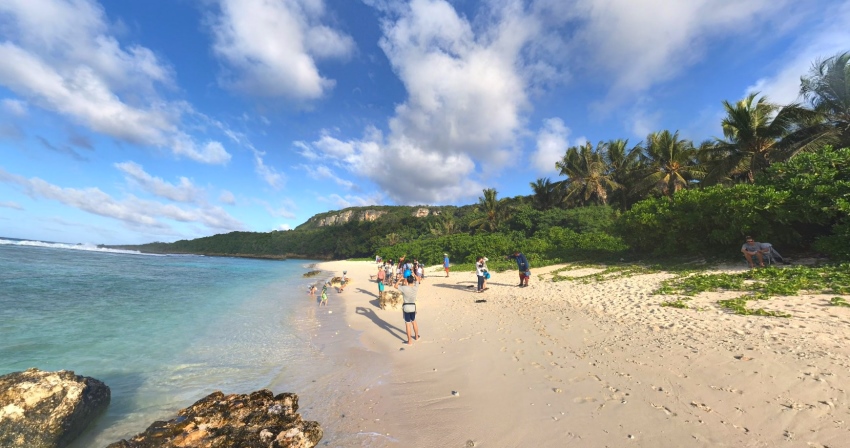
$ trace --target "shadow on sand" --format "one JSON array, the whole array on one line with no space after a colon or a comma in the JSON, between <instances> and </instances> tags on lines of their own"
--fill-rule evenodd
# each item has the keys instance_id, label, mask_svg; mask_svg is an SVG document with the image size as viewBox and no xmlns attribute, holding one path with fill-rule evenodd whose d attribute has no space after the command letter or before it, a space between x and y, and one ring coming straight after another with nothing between
<instances>
[{"instance_id":1,"label":"shadow on sand","mask_svg":"<svg viewBox=\"0 0 850 448\"><path fill-rule=\"evenodd\" d=\"M477 285L475 282L464 282L462 283L454 284L438 283L434 283L433 286L442 288L462 290L464 291L469 290L474 290Z\"/></svg>"},{"instance_id":2,"label":"shadow on sand","mask_svg":"<svg viewBox=\"0 0 850 448\"><path fill-rule=\"evenodd\" d=\"M357 290L359 293L366 294L372 296L376 298L379 298L378 294L374 292L366 290L362 288L357 288Z\"/></svg>"},{"instance_id":3,"label":"shadow on sand","mask_svg":"<svg viewBox=\"0 0 850 448\"><path fill-rule=\"evenodd\" d=\"M407 342L407 336L406 332L385 321L376 315L372 309L361 307L356 307L356 314L365 316L371 320L374 324L390 333L392 335L396 337L403 342ZM396 334L397 331L400 334Z\"/></svg>"}]
</instances>

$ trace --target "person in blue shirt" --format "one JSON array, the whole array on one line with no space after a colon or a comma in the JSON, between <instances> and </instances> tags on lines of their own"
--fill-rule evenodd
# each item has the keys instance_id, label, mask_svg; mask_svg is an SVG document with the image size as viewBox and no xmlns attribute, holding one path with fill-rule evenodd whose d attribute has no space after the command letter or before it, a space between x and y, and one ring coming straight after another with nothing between
<instances>
[{"instance_id":1,"label":"person in blue shirt","mask_svg":"<svg viewBox=\"0 0 850 448\"><path fill-rule=\"evenodd\" d=\"M449 257L447 253L444 253L444 261L443 266L446 273L446 277L449 277L450 263Z\"/></svg>"},{"instance_id":2,"label":"person in blue shirt","mask_svg":"<svg viewBox=\"0 0 850 448\"><path fill-rule=\"evenodd\" d=\"M507 258L512 259L517 263L519 272L520 282L518 286L521 287L527 287L530 276L529 264L527 259L525 255L518 251L515 252Z\"/></svg>"}]
</instances>

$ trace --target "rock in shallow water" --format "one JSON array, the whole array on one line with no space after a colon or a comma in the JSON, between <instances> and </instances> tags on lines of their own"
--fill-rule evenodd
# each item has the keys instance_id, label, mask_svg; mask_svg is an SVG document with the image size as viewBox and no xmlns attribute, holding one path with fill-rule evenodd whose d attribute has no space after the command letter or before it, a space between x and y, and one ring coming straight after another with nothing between
<instances>
[{"instance_id":1,"label":"rock in shallow water","mask_svg":"<svg viewBox=\"0 0 850 448\"><path fill-rule=\"evenodd\" d=\"M131 438L111 444L106 448L170 448L174 447L213 448L235 447L310 448L316 446L323 436L323 430L317 422L305 421L297 414L298 398L296 394L284 393L274 396L272 392L264 389L247 395L237 394L225 395L221 392L215 392L179 412L177 417L166 422L154 422L146 431Z\"/></svg>"},{"instance_id":2,"label":"rock in shallow water","mask_svg":"<svg viewBox=\"0 0 850 448\"><path fill-rule=\"evenodd\" d=\"M0 376L0 446L8 448L20 447L35 448L53 448L66 446L78 436L90 422L106 409L110 401L110 389L102 382L92 378L75 375L73 371L46 372L34 368L21 372L16 372Z\"/></svg>"}]
</instances>

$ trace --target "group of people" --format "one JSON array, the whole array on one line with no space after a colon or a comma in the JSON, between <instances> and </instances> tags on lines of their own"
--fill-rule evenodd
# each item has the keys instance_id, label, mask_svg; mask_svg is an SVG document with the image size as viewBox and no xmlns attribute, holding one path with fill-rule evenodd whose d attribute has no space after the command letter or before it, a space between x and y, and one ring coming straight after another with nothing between
<instances>
[{"instance_id":1,"label":"group of people","mask_svg":"<svg viewBox=\"0 0 850 448\"><path fill-rule=\"evenodd\" d=\"M519 287L527 287L531 276L530 265L526 256L519 251L514 251L512 254L507 256L507 260L512 260L516 262L519 274ZM477 287L477 292L481 293L488 289L486 284L490 277L488 266L487 268L488 257L479 256L476 260L476 274L478 282ZM447 275L448 277L448 268Z\"/></svg>"}]
</instances>

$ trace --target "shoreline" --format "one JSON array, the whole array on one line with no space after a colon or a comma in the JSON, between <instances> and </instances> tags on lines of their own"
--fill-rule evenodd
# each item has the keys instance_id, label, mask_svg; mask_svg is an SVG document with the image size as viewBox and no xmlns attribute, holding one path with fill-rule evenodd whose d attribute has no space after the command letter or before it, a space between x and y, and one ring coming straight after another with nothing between
<instances>
[{"instance_id":1,"label":"shoreline","mask_svg":"<svg viewBox=\"0 0 850 448\"><path fill-rule=\"evenodd\" d=\"M589 283L543 280L562 265L534 269L530 287L518 289L516 270L492 274L487 293L468 293L476 278L471 272L454 272L446 279L440 267L429 267L418 296L421 339L408 348L400 310L379 310L376 299L377 285L368 276L378 270L374 262L321 262L316 267L336 273L346 269L353 281L345 293L345 319L368 352L392 365L387 380L341 404L352 409L369 408L360 430L389 436L368 446L567 446L761 446L790 445L840 446L850 435L850 348L850 308L821 307L822 295L808 293L775 299L758 305L793 313L789 319L729 314L715 305L718 300L735 296L735 292L701 293L691 302L704 311L660 307L670 296L652 295L662 280L675 276L670 273L648 273ZM595 268L580 268L559 275L579 276L594 273ZM735 265L724 268L731 272L743 269Z\"/></svg>"}]
</instances>

